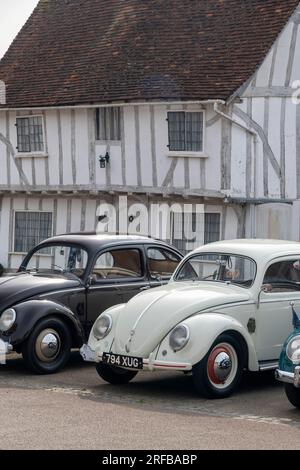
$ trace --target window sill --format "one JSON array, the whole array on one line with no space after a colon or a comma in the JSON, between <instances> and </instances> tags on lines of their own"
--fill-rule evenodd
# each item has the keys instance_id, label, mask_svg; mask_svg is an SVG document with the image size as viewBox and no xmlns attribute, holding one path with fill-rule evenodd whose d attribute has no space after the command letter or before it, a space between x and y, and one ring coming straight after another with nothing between
<instances>
[{"instance_id":1,"label":"window sill","mask_svg":"<svg viewBox=\"0 0 300 470\"><path fill-rule=\"evenodd\" d=\"M203 152L187 152L175 151L171 151L167 153L167 156L170 158L204 158L204 159L208 158L208 155Z\"/></svg>"},{"instance_id":2,"label":"window sill","mask_svg":"<svg viewBox=\"0 0 300 470\"><path fill-rule=\"evenodd\" d=\"M44 153L33 153L27 152L29 153L17 153L15 156L15 158L48 158L48 154Z\"/></svg>"}]
</instances>

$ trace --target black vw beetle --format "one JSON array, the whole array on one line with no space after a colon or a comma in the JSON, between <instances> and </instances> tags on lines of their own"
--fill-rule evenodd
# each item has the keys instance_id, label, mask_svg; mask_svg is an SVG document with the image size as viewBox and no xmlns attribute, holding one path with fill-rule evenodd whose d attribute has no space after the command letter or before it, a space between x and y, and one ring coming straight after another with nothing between
<instances>
[{"instance_id":1,"label":"black vw beetle","mask_svg":"<svg viewBox=\"0 0 300 470\"><path fill-rule=\"evenodd\" d=\"M53 373L66 364L72 348L79 348L87 337L94 322L102 311L113 305L126 302L140 291L154 287L168 281L182 257L179 251L164 242L144 237L88 234L73 234L54 237L43 242L31 250L25 258L17 274L0 279L0 342L7 354L13 351L21 353L29 369L38 374Z\"/></svg>"}]
</instances>

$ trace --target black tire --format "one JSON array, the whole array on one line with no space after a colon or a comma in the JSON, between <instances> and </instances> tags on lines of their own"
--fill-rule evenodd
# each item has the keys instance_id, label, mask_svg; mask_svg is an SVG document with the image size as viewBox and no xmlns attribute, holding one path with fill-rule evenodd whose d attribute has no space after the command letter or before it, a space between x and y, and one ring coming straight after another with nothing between
<instances>
[{"instance_id":1,"label":"black tire","mask_svg":"<svg viewBox=\"0 0 300 470\"><path fill-rule=\"evenodd\" d=\"M22 354L27 367L31 372L42 375L45 374L52 374L64 367L70 357L72 344L71 334L66 324L60 319L53 317L49 317L39 322L35 327L22 349Z\"/></svg>"},{"instance_id":2,"label":"black tire","mask_svg":"<svg viewBox=\"0 0 300 470\"><path fill-rule=\"evenodd\" d=\"M228 333L224 333L217 339L205 357L197 364L193 368L193 377L194 385L198 393L205 398L214 399L222 399L231 395L238 386L241 380L245 363L245 354L242 346L236 338ZM223 383L218 375L216 375L215 362L222 352L227 353L232 358L231 363L231 367L226 359L221 362L224 362L223 369L217 369L219 375L225 374L229 374Z\"/></svg>"},{"instance_id":3,"label":"black tire","mask_svg":"<svg viewBox=\"0 0 300 470\"><path fill-rule=\"evenodd\" d=\"M128 383L136 376L138 372L107 365L108 364L98 363L96 366L97 373L103 380L113 385L123 385Z\"/></svg>"},{"instance_id":4,"label":"black tire","mask_svg":"<svg viewBox=\"0 0 300 470\"><path fill-rule=\"evenodd\" d=\"M285 384L285 391L288 399L293 406L300 409L300 389L296 388L294 385L290 384Z\"/></svg>"}]
</instances>

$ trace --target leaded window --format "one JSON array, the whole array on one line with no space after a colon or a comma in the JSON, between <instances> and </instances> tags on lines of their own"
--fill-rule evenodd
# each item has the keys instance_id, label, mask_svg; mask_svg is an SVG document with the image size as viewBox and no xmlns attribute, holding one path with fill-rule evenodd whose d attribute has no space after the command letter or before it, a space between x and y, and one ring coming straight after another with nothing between
<instances>
[{"instance_id":1,"label":"leaded window","mask_svg":"<svg viewBox=\"0 0 300 470\"><path fill-rule=\"evenodd\" d=\"M204 134L203 127L204 123L203 112L168 112L169 145L168 146L170 151L193 152L203 152L203 146L204 148L203 139Z\"/></svg>"},{"instance_id":2,"label":"leaded window","mask_svg":"<svg viewBox=\"0 0 300 470\"><path fill-rule=\"evenodd\" d=\"M100 141L121 141L121 126L120 122L121 118L121 111L119 107L104 107L96 110L96 139Z\"/></svg>"},{"instance_id":3,"label":"leaded window","mask_svg":"<svg viewBox=\"0 0 300 470\"><path fill-rule=\"evenodd\" d=\"M50 212L17 211L15 214L14 248L15 253L27 253L32 248L44 240L52 236L52 213Z\"/></svg>"},{"instance_id":4,"label":"leaded window","mask_svg":"<svg viewBox=\"0 0 300 470\"><path fill-rule=\"evenodd\" d=\"M178 248L181 252L185 254L203 244L215 242L220 240L220 229L221 217L220 213L208 213L202 214L190 213L186 214L178 213L173 213L172 234L172 238L171 243ZM193 239L196 233L196 239Z\"/></svg>"},{"instance_id":5,"label":"leaded window","mask_svg":"<svg viewBox=\"0 0 300 470\"><path fill-rule=\"evenodd\" d=\"M21 117L16 119L17 135L17 141L18 143L17 148L19 153L29 153L44 152L43 120L42 116L31 116L29 117Z\"/></svg>"}]
</instances>

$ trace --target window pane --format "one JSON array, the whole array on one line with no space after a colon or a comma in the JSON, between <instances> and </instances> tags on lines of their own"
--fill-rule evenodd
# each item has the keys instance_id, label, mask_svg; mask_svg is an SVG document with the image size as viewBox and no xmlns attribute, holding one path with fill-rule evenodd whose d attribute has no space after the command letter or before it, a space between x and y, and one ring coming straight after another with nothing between
<instances>
[{"instance_id":1,"label":"window pane","mask_svg":"<svg viewBox=\"0 0 300 470\"><path fill-rule=\"evenodd\" d=\"M256 266L253 260L239 256L216 253L206 253L193 256L185 262L177 275L176 281L184 281L193 280L209 282L230 282L241 286L247 288L251 287L255 279L256 273Z\"/></svg>"},{"instance_id":2,"label":"window pane","mask_svg":"<svg viewBox=\"0 0 300 470\"><path fill-rule=\"evenodd\" d=\"M199 214L193 213L184 215L179 213L173 213L173 223L172 244L185 254L192 250L191 249L196 248L204 243L205 244L211 243L220 240L220 222L221 218L219 213L211 213ZM196 237L194 241L192 240L196 233ZM189 240L187 237L189 234Z\"/></svg>"},{"instance_id":3,"label":"window pane","mask_svg":"<svg viewBox=\"0 0 300 470\"><path fill-rule=\"evenodd\" d=\"M101 255L97 260L93 270L93 279L97 282L106 279L111 279L138 278L142 276L142 270L139 250L131 249L124 250L112 250Z\"/></svg>"},{"instance_id":4,"label":"window pane","mask_svg":"<svg viewBox=\"0 0 300 470\"><path fill-rule=\"evenodd\" d=\"M185 112L169 112L168 115L169 137L169 151L185 151Z\"/></svg>"},{"instance_id":5,"label":"window pane","mask_svg":"<svg viewBox=\"0 0 300 470\"><path fill-rule=\"evenodd\" d=\"M29 152L39 152L44 150L43 133L43 125L41 116L32 116L34 117L22 118L17 118L16 125L17 123L17 131L18 151L26 153Z\"/></svg>"},{"instance_id":6,"label":"window pane","mask_svg":"<svg viewBox=\"0 0 300 470\"><path fill-rule=\"evenodd\" d=\"M263 284L269 285L265 292L267 293L276 292L280 292L299 291L300 279L300 259L296 259L292 260L288 260L275 263L270 266L267 270L264 279Z\"/></svg>"},{"instance_id":7,"label":"window pane","mask_svg":"<svg viewBox=\"0 0 300 470\"><path fill-rule=\"evenodd\" d=\"M111 108L100 108L96 110L97 140L106 141L121 141L121 127L120 122L121 112L119 107L113 107Z\"/></svg>"},{"instance_id":8,"label":"window pane","mask_svg":"<svg viewBox=\"0 0 300 470\"><path fill-rule=\"evenodd\" d=\"M180 260L180 258L172 253L166 250L155 248L149 248L147 251L148 265L151 276L156 277L160 277L164 279L169 279L175 270Z\"/></svg>"},{"instance_id":9,"label":"window pane","mask_svg":"<svg viewBox=\"0 0 300 470\"><path fill-rule=\"evenodd\" d=\"M52 236L52 213L30 212L15 212L15 246L14 251L17 252L27 253L31 249L42 241Z\"/></svg>"},{"instance_id":10,"label":"window pane","mask_svg":"<svg viewBox=\"0 0 300 470\"><path fill-rule=\"evenodd\" d=\"M197 151L199 152L203 150L203 112L198 113L194 112L192 113L186 113L186 151Z\"/></svg>"},{"instance_id":11,"label":"window pane","mask_svg":"<svg viewBox=\"0 0 300 470\"><path fill-rule=\"evenodd\" d=\"M204 242L205 244L215 242L220 240L220 214L216 213L206 213L205 216L205 225Z\"/></svg>"},{"instance_id":12,"label":"window pane","mask_svg":"<svg viewBox=\"0 0 300 470\"><path fill-rule=\"evenodd\" d=\"M17 118L17 134L18 148L19 152L30 152L30 147L29 126L29 119L27 118Z\"/></svg>"}]
</instances>

